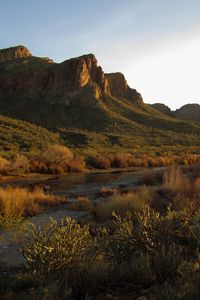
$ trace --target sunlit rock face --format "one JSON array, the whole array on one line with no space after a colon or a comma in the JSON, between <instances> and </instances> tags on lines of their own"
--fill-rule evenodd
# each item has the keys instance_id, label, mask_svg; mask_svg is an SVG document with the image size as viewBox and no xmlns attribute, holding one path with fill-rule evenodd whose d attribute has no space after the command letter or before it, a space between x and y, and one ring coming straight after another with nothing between
<instances>
[{"instance_id":1,"label":"sunlit rock face","mask_svg":"<svg viewBox=\"0 0 200 300\"><path fill-rule=\"evenodd\" d=\"M12 60L24 57L28 57L32 56L28 49L26 47L22 46L15 46L17 47L13 47L5 49L0 49L0 62L12 61Z\"/></svg>"},{"instance_id":2,"label":"sunlit rock face","mask_svg":"<svg viewBox=\"0 0 200 300\"><path fill-rule=\"evenodd\" d=\"M106 74L98 64L96 57L92 54L85 55L67 60L61 63L55 63L47 57L43 58L33 56L27 48L23 46L18 46L0 50L0 113L10 116L32 121L42 125L46 124L43 116L48 112L52 118L52 127L55 123L59 126L68 122L67 119L77 118L77 111L79 111L79 118L82 118L81 112L87 111L98 110L100 115L107 115L110 109L106 108L110 101L115 98L124 99L135 104L142 103L142 97L137 91L129 87L123 74L119 73ZM96 114L88 116L97 122ZM59 116L56 116L56 111L59 111ZM62 114L62 123L60 116Z\"/></svg>"}]
</instances>

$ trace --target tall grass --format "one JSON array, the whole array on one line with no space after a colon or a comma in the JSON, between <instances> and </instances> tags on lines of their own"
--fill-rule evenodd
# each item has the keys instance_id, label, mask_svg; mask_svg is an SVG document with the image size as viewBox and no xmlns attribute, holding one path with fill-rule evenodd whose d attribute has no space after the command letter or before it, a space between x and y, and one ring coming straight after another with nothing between
<instances>
[{"instance_id":1,"label":"tall grass","mask_svg":"<svg viewBox=\"0 0 200 300\"><path fill-rule=\"evenodd\" d=\"M176 166L173 166L167 170L164 175L163 180L163 186L173 192L178 193L190 193L192 190L192 186L190 181L183 173L180 167Z\"/></svg>"},{"instance_id":2,"label":"tall grass","mask_svg":"<svg viewBox=\"0 0 200 300\"><path fill-rule=\"evenodd\" d=\"M101 221L106 221L111 219L112 217L112 213L114 212L118 215L122 217L125 217L128 211L129 212L134 213L138 211L142 210L142 208L145 204L149 203L152 193L147 187L142 187L136 192L130 192L126 194L115 194L107 199L107 200L97 205L95 213L96 213L97 218Z\"/></svg>"},{"instance_id":3,"label":"tall grass","mask_svg":"<svg viewBox=\"0 0 200 300\"><path fill-rule=\"evenodd\" d=\"M55 196L49 194L45 194L42 189L36 189L32 192L27 189L23 188L8 187L7 189L0 188L0 211L4 216L12 218L12 217L21 216L26 216L24 217L30 216L36 214L40 212L43 206L52 205L53 205L57 204L65 200L60 198L56 198Z\"/></svg>"}]
</instances>

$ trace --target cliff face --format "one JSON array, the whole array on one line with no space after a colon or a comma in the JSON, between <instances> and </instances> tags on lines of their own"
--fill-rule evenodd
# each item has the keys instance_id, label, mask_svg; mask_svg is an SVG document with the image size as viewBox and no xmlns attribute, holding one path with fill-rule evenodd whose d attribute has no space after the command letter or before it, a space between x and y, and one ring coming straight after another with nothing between
<instances>
[{"instance_id":1,"label":"cliff face","mask_svg":"<svg viewBox=\"0 0 200 300\"><path fill-rule=\"evenodd\" d=\"M0 50L0 63L5 63L0 65L0 84L3 89L1 92L2 96L23 97L38 100L41 96L50 102L56 103L56 101L66 103L72 98L75 98L83 92L85 94L86 87L91 92L91 96L98 99L104 96L131 97L131 91L141 99L141 97L133 90L129 88L123 74L119 73L111 74L105 74L100 66L98 66L96 58L93 54L85 55L65 61L60 64L56 64L47 58L37 58L31 55L27 48L23 46L18 46L16 47Z\"/></svg>"},{"instance_id":2,"label":"cliff face","mask_svg":"<svg viewBox=\"0 0 200 300\"><path fill-rule=\"evenodd\" d=\"M98 64L96 57L92 54L85 55L67 60L61 63L55 63L48 58L41 58L33 56L25 46L18 46L12 48L0 50L0 113L12 117L21 119L47 127L69 127L101 131L106 129L115 128L116 132L123 132L124 128L131 130L132 126L136 127L138 123L144 125L157 128L159 123L159 128L163 127L163 111L160 113L148 105L144 104L141 95L134 89L130 88L123 74L117 73L106 74ZM165 127L170 130L175 125L165 120ZM169 111L167 115L171 118Z\"/></svg>"}]
</instances>

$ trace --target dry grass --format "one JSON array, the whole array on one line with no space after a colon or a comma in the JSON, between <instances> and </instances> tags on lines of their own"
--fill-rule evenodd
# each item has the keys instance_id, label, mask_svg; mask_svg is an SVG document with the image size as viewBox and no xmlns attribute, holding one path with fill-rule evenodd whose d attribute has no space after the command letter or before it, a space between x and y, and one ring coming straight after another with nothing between
<instances>
[{"instance_id":1,"label":"dry grass","mask_svg":"<svg viewBox=\"0 0 200 300\"><path fill-rule=\"evenodd\" d=\"M0 174L5 175L7 175L9 172L10 167L10 163L7 159L0 157Z\"/></svg>"},{"instance_id":2,"label":"dry grass","mask_svg":"<svg viewBox=\"0 0 200 300\"><path fill-rule=\"evenodd\" d=\"M94 209L94 205L92 203L87 197L81 196L79 198L68 207L68 209L78 211L90 211Z\"/></svg>"},{"instance_id":3,"label":"dry grass","mask_svg":"<svg viewBox=\"0 0 200 300\"><path fill-rule=\"evenodd\" d=\"M173 166L167 170L164 175L163 180L163 186L173 192L178 193L185 193L190 194L192 191L192 186L190 181L183 173L180 167L176 166Z\"/></svg>"},{"instance_id":4,"label":"dry grass","mask_svg":"<svg viewBox=\"0 0 200 300\"><path fill-rule=\"evenodd\" d=\"M112 196L105 201L96 206L95 214L100 221L106 221L111 219L112 217L112 213L114 212L118 215L125 217L126 213L129 212L133 213L142 209L143 205L148 204L152 196L152 192L146 187L142 187L136 192L131 192L124 194L116 194Z\"/></svg>"},{"instance_id":5,"label":"dry grass","mask_svg":"<svg viewBox=\"0 0 200 300\"><path fill-rule=\"evenodd\" d=\"M59 204L65 200L62 198L57 198L54 196L49 194L45 194L42 189L36 189L32 192L24 188L19 188L9 187L5 189L0 188L0 211L4 216L9 217L23 216L25 217L33 215L39 213L44 206L49 206Z\"/></svg>"}]
</instances>

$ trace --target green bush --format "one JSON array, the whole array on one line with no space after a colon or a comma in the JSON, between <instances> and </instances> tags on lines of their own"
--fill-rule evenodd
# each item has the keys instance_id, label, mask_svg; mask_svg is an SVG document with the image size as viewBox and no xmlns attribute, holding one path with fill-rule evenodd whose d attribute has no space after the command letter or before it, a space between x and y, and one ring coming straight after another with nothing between
<instances>
[{"instance_id":1,"label":"green bush","mask_svg":"<svg viewBox=\"0 0 200 300\"><path fill-rule=\"evenodd\" d=\"M53 218L48 225L42 228L32 227L31 235L28 239L25 246L22 249L22 253L26 260L28 268L40 284L47 284L58 279L61 285L65 282L66 275L74 269L83 264L87 253L91 250L92 242L88 226L84 226L81 228L79 224L74 220L70 218L65 218L59 225Z\"/></svg>"}]
</instances>

